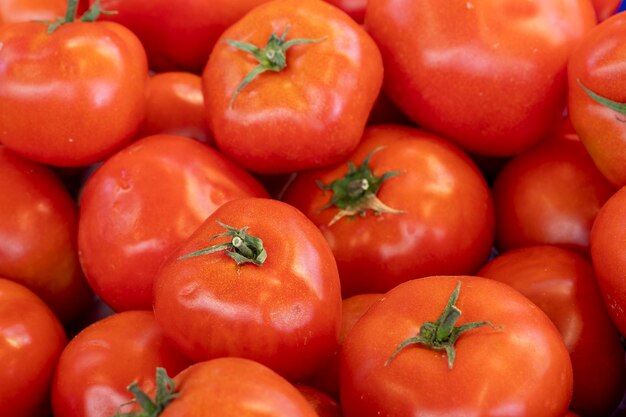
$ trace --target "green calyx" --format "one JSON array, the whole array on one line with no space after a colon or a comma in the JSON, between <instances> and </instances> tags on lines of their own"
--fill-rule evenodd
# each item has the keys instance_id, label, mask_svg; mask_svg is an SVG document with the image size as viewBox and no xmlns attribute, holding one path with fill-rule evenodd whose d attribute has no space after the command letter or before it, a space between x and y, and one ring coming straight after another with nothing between
<instances>
[{"instance_id":1,"label":"green calyx","mask_svg":"<svg viewBox=\"0 0 626 417\"><path fill-rule=\"evenodd\" d=\"M248 226L238 229L217 221L218 224L227 230L227 232L213 236L210 240L222 237L231 237L230 243L219 244L187 254L178 258L179 260L213 253L223 251L234 260L239 265L246 263L252 263L259 266L263 264L267 257L267 253L260 238L254 236L247 233Z\"/></svg>"},{"instance_id":2,"label":"green calyx","mask_svg":"<svg viewBox=\"0 0 626 417\"><path fill-rule=\"evenodd\" d=\"M175 392L175 387L174 382L167 374L165 368L156 368L156 393L154 401L140 388L136 382L128 386L128 390L136 397L131 402L121 405L120 409L125 405L136 403L142 408L141 411L129 413L120 413L119 408L117 413L111 417L158 417L166 407L175 399L179 397L179 394Z\"/></svg>"},{"instance_id":3,"label":"green calyx","mask_svg":"<svg viewBox=\"0 0 626 417\"><path fill-rule=\"evenodd\" d=\"M376 195L382 185L385 181L402 173L401 171L395 171L387 172L380 176L376 176L371 170L369 164L371 157L377 152L384 148L378 147L368 154L360 166L356 167L352 161L348 162L348 173L343 177L335 180L327 185L318 180L317 185L323 190L329 190L334 193L330 200L321 210L324 210L333 206L340 209L339 213L330 221L329 226L346 216L350 216L358 214L365 215L368 210L372 211L376 214L385 213L392 213L396 214L403 213L403 211L391 208L380 201Z\"/></svg>"},{"instance_id":4,"label":"green calyx","mask_svg":"<svg viewBox=\"0 0 626 417\"><path fill-rule=\"evenodd\" d=\"M623 115L626 115L626 103L622 103L611 100L596 93L588 88L578 79L576 80L581 87L592 99L601 104Z\"/></svg>"},{"instance_id":5,"label":"green calyx","mask_svg":"<svg viewBox=\"0 0 626 417\"><path fill-rule=\"evenodd\" d=\"M265 48L261 48L249 43L232 40L226 40L225 42L236 48L249 53L255 57L258 63L247 75L235 91L230 101L229 107L232 108L235 99L241 90L259 75L267 71L279 72L283 70L287 65L286 53L289 48L297 44L315 43L323 41L326 37L318 39L303 39L299 38L286 41L286 37L290 28L289 24L279 38L274 32L270 35Z\"/></svg>"},{"instance_id":6,"label":"green calyx","mask_svg":"<svg viewBox=\"0 0 626 417\"><path fill-rule=\"evenodd\" d=\"M68 0L68 6L64 17L57 17L55 21L51 22L45 21L40 21L40 22L48 25L48 33L51 34L62 25L76 21L76 12L79 0ZM100 0L96 0L87 11L82 14L78 20L82 22L93 22L102 14L109 15L118 13L115 11L107 11L102 9L100 5Z\"/></svg>"},{"instance_id":7,"label":"green calyx","mask_svg":"<svg viewBox=\"0 0 626 417\"><path fill-rule=\"evenodd\" d=\"M439 350L444 350L447 355L449 369L453 369L456 353L454 345L460 336L467 331L487 325L500 330L501 326L495 326L488 321L472 322L464 324L460 326L455 326L462 313L455 305L459 295L461 283L459 282L450 297L440 317L434 322L425 322L420 328L418 336L412 337L407 339L398 345L396 349L388 359L385 364L386 367L406 346L413 344L420 344L430 349Z\"/></svg>"}]
</instances>

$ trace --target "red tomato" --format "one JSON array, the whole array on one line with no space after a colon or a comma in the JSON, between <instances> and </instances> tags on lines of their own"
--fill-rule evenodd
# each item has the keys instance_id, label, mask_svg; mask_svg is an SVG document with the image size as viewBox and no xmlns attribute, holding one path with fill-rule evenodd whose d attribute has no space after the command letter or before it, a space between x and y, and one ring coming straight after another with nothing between
<instances>
[{"instance_id":1,"label":"red tomato","mask_svg":"<svg viewBox=\"0 0 626 417\"><path fill-rule=\"evenodd\" d=\"M33 21L35 20L52 21L65 14L66 4L66 0L3 0L0 4L0 26L12 23Z\"/></svg>"},{"instance_id":2,"label":"red tomato","mask_svg":"<svg viewBox=\"0 0 626 417\"><path fill-rule=\"evenodd\" d=\"M175 248L179 245L220 205L232 199L253 196L264 197L268 194L253 177L212 148L191 139L172 135L156 135L139 140L106 161L86 183L81 199L78 237L81 262L88 280L95 292L116 311L152 308L152 283L159 266Z\"/></svg>"},{"instance_id":3,"label":"red tomato","mask_svg":"<svg viewBox=\"0 0 626 417\"><path fill-rule=\"evenodd\" d=\"M197 361L226 356L246 357L264 364L290 380L301 380L311 375L331 357L337 345L341 319L341 302L338 273L332 253L318 229L297 209L276 200L245 198L224 203L169 257L156 276L154 287L154 308L155 316L167 335L191 358ZM196 252L217 244L219 252Z\"/></svg>"},{"instance_id":4,"label":"red tomato","mask_svg":"<svg viewBox=\"0 0 626 417\"><path fill-rule=\"evenodd\" d=\"M624 123L624 110L618 111L593 98L592 93L621 104L626 101L626 68L622 65L626 57L626 13L620 13L599 24L584 40L572 54L568 67L569 83L568 107L572 124L595 163L606 178L619 187L626 185L626 123Z\"/></svg>"},{"instance_id":5,"label":"red tomato","mask_svg":"<svg viewBox=\"0 0 626 417\"><path fill-rule=\"evenodd\" d=\"M341 417L341 410L339 404L333 399L317 389L301 384L296 384L295 386L298 390L305 398L318 415L318 417Z\"/></svg>"},{"instance_id":6,"label":"red tomato","mask_svg":"<svg viewBox=\"0 0 626 417\"><path fill-rule=\"evenodd\" d=\"M136 382L146 391L155 388L155 367L162 367L175 374L189 366L188 360L165 338L152 313L147 311L129 311L110 316L85 328L67 345L60 358L55 374L52 389L52 404L55 417L108 417L116 413L120 405L134 398L126 389L129 384ZM129 407L124 407L121 411L128 411Z\"/></svg>"},{"instance_id":7,"label":"red tomato","mask_svg":"<svg viewBox=\"0 0 626 417\"><path fill-rule=\"evenodd\" d=\"M327 2L339 8L345 12L349 15L358 23L362 24L364 20L366 7L367 5L367 0L324 0Z\"/></svg>"},{"instance_id":8,"label":"red tomato","mask_svg":"<svg viewBox=\"0 0 626 417\"><path fill-rule=\"evenodd\" d=\"M144 116L145 104L145 84L147 77L147 65L144 51L140 43L132 33L118 24L107 22L96 23L78 22L63 24L50 34L46 24L37 21L3 26L0 30L0 121L0 142L30 159L56 166L82 166L104 159L133 138Z\"/></svg>"},{"instance_id":9,"label":"red tomato","mask_svg":"<svg viewBox=\"0 0 626 417\"><path fill-rule=\"evenodd\" d=\"M426 416L497 415L535 417L565 415L572 393L572 369L568 353L557 330L548 317L528 299L507 285L479 277L440 276L417 279L401 284L389 292L358 321L345 340L341 360L341 404L345 417L396 416ZM451 314L447 318L460 316L459 325L487 321L498 328L487 325L462 332L455 343L456 358L450 367L450 358L442 348L453 341L446 331L442 338L435 341L442 350L431 349L421 344L410 344L398 351L399 344L419 335L425 338L428 330L440 332L445 326L433 326L460 282L457 306L460 311L446 308Z\"/></svg>"},{"instance_id":10,"label":"red tomato","mask_svg":"<svg viewBox=\"0 0 626 417\"><path fill-rule=\"evenodd\" d=\"M184 72L166 72L153 75L149 80L146 87L147 101L146 116L142 124L139 135L144 136L163 133L190 137L204 143L212 142L206 123L204 102L201 77L195 74Z\"/></svg>"},{"instance_id":11,"label":"red tomato","mask_svg":"<svg viewBox=\"0 0 626 417\"><path fill-rule=\"evenodd\" d=\"M102 9L118 11L114 14L101 16L100 20L110 20L121 24L132 30L141 41L147 53L151 69L155 71L188 71L200 74L214 45L222 32L256 6L269 0L196 0L180 3L169 0L99 0ZM89 0L92 5L97 1Z\"/></svg>"},{"instance_id":12,"label":"red tomato","mask_svg":"<svg viewBox=\"0 0 626 417\"><path fill-rule=\"evenodd\" d=\"M425 0L369 0L366 11L365 26L380 47L385 65L385 91L395 104L417 124L451 139L471 152L491 156L513 155L529 148L543 139L553 124L560 119L565 103L567 61L573 47L596 23L595 14L589 0L522 1L518 0Z\"/></svg>"},{"instance_id":13,"label":"red tomato","mask_svg":"<svg viewBox=\"0 0 626 417\"><path fill-rule=\"evenodd\" d=\"M49 408L47 401L54 369L66 341L64 330L56 317L40 298L20 284L0 278L0 405L3 415L14 417L36 417L45 416Z\"/></svg>"},{"instance_id":14,"label":"red tomato","mask_svg":"<svg viewBox=\"0 0 626 417\"><path fill-rule=\"evenodd\" d=\"M541 244L552 244L587 254L589 245L589 236L592 224L600 208L615 191L615 187L606 180L596 167L581 142L577 139L557 138L549 140L513 159L498 173L493 186L493 192L496 217L496 243L501 252L519 247Z\"/></svg>"},{"instance_id":15,"label":"red tomato","mask_svg":"<svg viewBox=\"0 0 626 417\"><path fill-rule=\"evenodd\" d=\"M617 332L608 315L599 290L591 263L581 256L569 251L551 246L533 246L508 252L497 257L480 270L477 274L510 285L527 297L542 309L559 329L570 355L573 369L574 387L571 409L584 416L609 416L621 401L626 385L626 376L624 366L624 352Z\"/></svg>"},{"instance_id":16,"label":"red tomato","mask_svg":"<svg viewBox=\"0 0 626 417\"><path fill-rule=\"evenodd\" d=\"M616 325L622 334L626 334L626 282L624 278L626 274L626 215L626 186L615 193L602 207L595 220L591 231L590 242L590 251L597 279L610 315Z\"/></svg>"},{"instance_id":17,"label":"red tomato","mask_svg":"<svg viewBox=\"0 0 626 417\"><path fill-rule=\"evenodd\" d=\"M384 292L409 279L437 274L472 274L481 267L489 255L493 242L495 221L490 191L482 175L466 154L455 146L437 136L412 128L396 126L376 126L367 129L359 146L349 159L355 165L362 166L367 156L372 155L369 164L346 177L349 165L345 162L332 167L306 172L296 177L285 192L283 200L300 209L319 227L331 246L339 269L344 297L359 293ZM355 197L333 203L336 197L352 192ZM317 181L328 186L337 180L334 191L321 189ZM383 181L379 179L390 173L398 174ZM360 189L364 180L367 184L367 190ZM388 208L374 205L380 203Z\"/></svg>"},{"instance_id":18,"label":"red tomato","mask_svg":"<svg viewBox=\"0 0 626 417\"><path fill-rule=\"evenodd\" d=\"M85 280L78 259L76 236L77 224L77 207L57 176L48 168L20 157L5 147L0 145L0 276L10 279L24 285L33 291L46 302L64 322L75 321L92 300L92 294Z\"/></svg>"},{"instance_id":19,"label":"red tomato","mask_svg":"<svg viewBox=\"0 0 626 417\"><path fill-rule=\"evenodd\" d=\"M259 173L285 173L336 163L349 154L358 144L368 117L380 89L383 73L382 62L376 44L358 24L334 7L318 0L276 0L256 8L224 32L214 49L203 73L203 82L207 111L207 119L217 145L223 152L250 170ZM242 82L253 71L269 71L259 74L243 87ZM257 51L257 59L246 50Z\"/></svg>"},{"instance_id":20,"label":"red tomato","mask_svg":"<svg viewBox=\"0 0 626 417\"><path fill-rule=\"evenodd\" d=\"M158 417L257 417L278 416L301 417L319 417L313 409L293 385L279 375L259 363L244 358L221 358L192 365L183 371L172 380L161 373L162 401L156 401L156 406L163 406Z\"/></svg>"}]
</instances>

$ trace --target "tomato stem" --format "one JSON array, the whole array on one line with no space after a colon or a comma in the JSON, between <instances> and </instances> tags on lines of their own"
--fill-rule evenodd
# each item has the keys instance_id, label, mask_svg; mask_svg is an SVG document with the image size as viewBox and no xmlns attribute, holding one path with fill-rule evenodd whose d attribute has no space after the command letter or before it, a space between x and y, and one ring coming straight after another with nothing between
<instances>
[{"instance_id":1,"label":"tomato stem","mask_svg":"<svg viewBox=\"0 0 626 417\"><path fill-rule=\"evenodd\" d=\"M581 87L592 99L601 104L623 115L626 115L626 103L622 103L615 101L611 100L596 93L587 87L582 83L580 79L576 79L578 83Z\"/></svg>"},{"instance_id":2,"label":"tomato stem","mask_svg":"<svg viewBox=\"0 0 626 417\"><path fill-rule=\"evenodd\" d=\"M435 322L427 322L421 325L418 336L409 338L400 343L385 363L385 367L407 346L413 344L420 344L430 349L439 350L444 350L447 356L449 369L453 369L456 353L454 345L460 336L467 331L487 325L493 328L500 329L503 327L493 325L487 321L473 322L467 323L460 326L455 326L462 313L456 305L459 295L461 282L459 282L450 297L442 313Z\"/></svg>"},{"instance_id":3,"label":"tomato stem","mask_svg":"<svg viewBox=\"0 0 626 417\"><path fill-rule=\"evenodd\" d=\"M376 176L371 170L369 164L371 157L377 152L384 148L378 147L369 153L358 168L352 162L348 162L348 173L343 177L335 180L327 185L318 180L316 183L323 190L328 190L333 191L333 195L330 200L321 210L324 210L334 206L340 209L339 213L330 221L329 226L346 216L358 214L365 215L368 210L372 210L375 214L386 213L392 213L396 214L403 213L404 211L391 208L386 205L379 200L376 195L383 183L389 179L402 173L401 171L393 171L385 173L380 176Z\"/></svg>"},{"instance_id":4,"label":"tomato stem","mask_svg":"<svg viewBox=\"0 0 626 417\"><path fill-rule=\"evenodd\" d=\"M156 390L155 399L153 400L140 388L136 382L129 385L127 389L132 393L135 398L131 402L120 405L116 414L111 417L158 417L162 412L172 401L181 395L176 393L174 381L168 376L165 369L160 367L156 369ZM121 413L120 410L122 407L132 403L136 403L141 407L141 411L129 413Z\"/></svg>"},{"instance_id":5,"label":"tomato stem","mask_svg":"<svg viewBox=\"0 0 626 417\"><path fill-rule=\"evenodd\" d=\"M263 264L267 257L267 253L260 238L246 233L250 226L246 226L240 229L235 228L217 221L218 224L227 230L227 232L211 237L211 240L222 237L230 237L231 239L229 243L220 244L208 247L182 256L178 258L179 260L223 251L234 260L239 265L245 263L253 263L259 266Z\"/></svg>"},{"instance_id":6,"label":"tomato stem","mask_svg":"<svg viewBox=\"0 0 626 417\"><path fill-rule=\"evenodd\" d=\"M55 21L51 22L45 21L38 21L49 26L47 30L49 34L53 33L56 29L65 24L75 22L76 18L76 11L78 6L79 0L68 0L68 3L65 16L63 17L57 17ZM108 15L117 14L117 11L111 11L103 10L100 5L100 0L96 0L87 11L84 12L78 20L82 22L93 22L102 14Z\"/></svg>"},{"instance_id":7,"label":"tomato stem","mask_svg":"<svg viewBox=\"0 0 626 417\"><path fill-rule=\"evenodd\" d=\"M284 42L291 25L287 25L282 35L279 38L274 32L270 35L265 48L261 48L249 43L232 40L226 40L224 41L233 47L253 55L259 64L249 72L236 89L230 100L229 108L232 108L235 99L242 89L258 76L267 71L280 72L287 66L286 53L289 48L297 44L314 43L320 42L326 39L326 37L318 39L294 39Z\"/></svg>"}]
</instances>

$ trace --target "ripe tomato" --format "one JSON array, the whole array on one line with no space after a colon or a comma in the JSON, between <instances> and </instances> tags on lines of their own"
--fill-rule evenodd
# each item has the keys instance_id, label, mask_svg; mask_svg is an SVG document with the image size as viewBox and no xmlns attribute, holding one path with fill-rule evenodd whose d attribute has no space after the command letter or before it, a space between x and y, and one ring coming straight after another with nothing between
<instances>
[{"instance_id":1,"label":"ripe tomato","mask_svg":"<svg viewBox=\"0 0 626 417\"><path fill-rule=\"evenodd\" d=\"M595 220L591 231L590 242L590 251L597 279L610 315L616 325L622 334L626 334L626 279L626 257L625 252L626 242L626 191L626 186L615 193L602 207Z\"/></svg>"},{"instance_id":2,"label":"ripe tomato","mask_svg":"<svg viewBox=\"0 0 626 417\"><path fill-rule=\"evenodd\" d=\"M508 252L497 257L481 269L477 275L497 280L511 286L519 291L542 309L559 329L570 355L573 369L574 387L571 409L584 416L609 416L621 401L626 385L626 377L624 366L624 352L617 332L606 311L591 263L585 258L573 252L552 246L533 246Z\"/></svg>"},{"instance_id":3,"label":"ripe tomato","mask_svg":"<svg viewBox=\"0 0 626 417\"><path fill-rule=\"evenodd\" d=\"M51 21L64 14L66 7L66 1L62 0L3 0L0 4L0 26L7 24L21 22L25 22L37 20Z\"/></svg>"},{"instance_id":4,"label":"ripe tomato","mask_svg":"<svg viewBox=\"0 0 626 417\"><path fill-rule=\"evenodd\" d=\"M307 401L292 384L268 368L256 362L241 358L220 358L194 364L180 373L172 380L161 370L157 371L157 380L161 381L160 398L154 397L153 404L160 408L159 417L243 417L287 416L292 417L319 417ZM113 417L125 417L117 414ZM149 415L140 413L136 416Z\"/></svg>"},{"instance_id":5,"label":"ripe tomato","mask_svg":"<svg viewBox=\"0 0 626 417\"><path fill-rule=\"evenodd\" d=\"M497 176L493 185L493 193L496 218L496 244L501 252L519 247L541 244L553 244L587 254L589 249L589 236L592 224L600 208L616 190L597 169L581 142L577 138L569 139L565 135L547 141L509 161Z\"/></svg>"},{"instance_id":6,"label":"ripe tomato","mask_svg":"<svg viewBox=\"0 0 626 417\"><path fill-rule=\"evenodd\" d=\"M198 75L186 72L166 72L156 74L149 78L146 88L147 102L146 115L139 132L138 136L147 136L157 134L171 134L189 137L204 143L212 142L206 123L204 102L201 77Z\"/></svg>"},{"instance_id":7,"label":"ripe tomato","mask_svg":"<svg viewBox=\"0 0 626 417\"><path fill-rule=\"evenodd\" d=\"M61 355L55 374L52 389L52 404L55 417L109 417L117 411L119 406L133 398L127 390L129 384L136 382L146 391L155 387L155 367L162 367L175 374L186 368L190 363L164 336L162 331L155 321L153 313L146 311L129 311L110 316L83 329L67 346Z\"/></svg>"},{"instance_id":8,"label":"ripe tomato","mask_svg":"<svg viewBox=\"0 0 626 417\"><path fill-rule=\"evenodd\" d=\"M47 401L54 368L66 342L66 337L62 326L57 318L41 299L25 287L17 283L0 278L0 405L3 415L14 417L34 417L45 416L49 408Z\"/></svg>"},{"instance_id":9,"label":"ripe tomato","mask_svg":"<svg viewBox=\"0 0 626 417\"><path fill-rule=\"evenodd\" d=\"M567 61L573 47L597 23L590 0L521 1L517 0L427 0L417 2L413 0L368 0L364 25L380 47L385 65L385 90L396 105L421 127L440 133L473 153L495 156L513 155L529 148L543 139L553 124L561 117L565 103Z\"/></svg>"},{"instance_id":10,"label":"ripe tomato","mask_svg":"<svg viewBox=\"0 0 626 417\"><path fill-rule=\"evenodd\" d=\"M264 364L290 380L301 380L309 376L331 357L336 348L341 320L341 302L338 273L332 253L318 229L298 210L284 203L269 199L242 198L224 203L166 260L154 280L154 308L155 316L167 335L191 358L196 361L226 356L246 357ZM218 252L200 250L216 244Z\"/></svg>"},{"instance_id":11,"label":"ripe tomato","mask_svg":"<svg viewBox=\"0 0 626 417\"><path fill-rule=\"evenodd\" d=\"M24 159L5 147L0 145L0 276L20 283L32 290L48 304L65 323L76 320L92 300L93 295L85 280L78 259L76 236L77 224L77 207L59 179L49 168Z\"/></svg>"},{"instance_id":12,"label":"ripe tomato","mask_svg":"<svg viewBox=\"0 0 626 417\"><path fill-rule=\"evenodd\" d=\"M214 45L222 32L254 7L269 0L214 0L208 1L200 0L186 1L182 4L168 0L99 0L102 8L106 10L116 10L116 14L101 16L100 20L107 20L117 22L131 29L141 41L147 53L151 69L158 72L169 71L188 71L200 74ZM92 5L98 0L88 0Z\"/></svg>"},{"instance_id":13,"label":"ripe tomato","mask_svg":"<svg viewBox=\"0 0 626 417\"><path fill-rule=\"evenodd\" d=\"M626 13L620 13L597 25L572 54L568 67L569 85L568 107L572 124L595 163L606 178L618 187L626 185L626 123L624 123L624 110L612 108L592 97L593 94L621 103L626 102L626 70L622 64L626 58Z\"/></svg>"},{"instance_id":14,"label":"ripe tomato","mask_svg":"<svg viewBox=\"0 0 626 417\"><path fill-rule=\"evenodd\" d=\"M215 137L216 145L226 154L250 170L259 173L286 173L330 164L340 161L355 148L360 139L370 111L379 93L383 74L382 62L377 46L365 31L354 21L331 5L317 0L275 0L256 8L225 31L216 45L203 72L203 82L209 126ZM253 79L246 78L261 71ZM250 81L245 87L242 80Z\"/></svg>"},{"instance_id":15,"label":"ripe tomato","mask_svg":"<svg viewBox=\"0 0 626 417\"><path fill-rule=\"evenodd\" d=\"M437 274L472 274L481 267L489 255L493 242L495 221L490 191L482 175L466 154L455 146L439 137L417 129L398 126L375 126L367 129L361 142L349 160L360 168L351 174L346 174L350 167L346 162L327 168L305 172L297 176L285 192L283 200L300 209L320 228L334 253L341 279L343 296L372 292L384 292L409 279ZM355 196L334 202L337 197L351 193ZM371 157L364 168L363 163L368 155ZM367 186L366 190L361 189L364 180ZM333 191L327 189L334 183Z\"/></svg>"},{"instance_id":16,"label":"ripe tomato","mask_svg":"<svg viewBox=\"0 0 626 417\"><path fill-rule=\"evenodd\" d=\"M528 299L507 285L495 281L476 277L441 276L417 279L401 284L389 292L360 319L348 335L343 346L341 361L341 404L345 417L387 416L392 417L450 415L491 415L553 417L565 415L572 393L572 369L568 353L557 330L548 317ZM446 308L450 313L446 318L460 318L460 326L466 326L470 323L487 321L498 328L485 325L462 332L455 343L456 357L452 366L442 345L452 342L449 336L440 338L441 350L430 349L420 344L411 344L398 351L399 345L411 337L425 336L442 312L459 282L458 310ZM439 326L437 334L447 326Z\"/></svg>"},{"instance_id":17,"label":"ripe tomato","mask_svg":"<svg viewBox=\"0 0 626 417\"><path fill-rule=\"evenodd\" d=\"M152 308L152 283L159 266L175 248L179 245L218 207L225 202L237 198L254 196L264 197L268 194L253 177L212 148L191 139L172 135L156 135L141 139L107 160L86 183L81 199L78 238L81 262L87 278L95 292L116 311Z\"/></svg>"},{"instance_id":18,"label":"ripe tomato","mask_svg":"<svg viewBox=\"0 0 626 417\"><path fill-rule=\"evenodd\" d=\"M146 57L140 42L128 29L112 22L75 22L63 24L50 34L46 24L39 22L26 22L0 27L0 122L0 143L33 160L56 166L82 166L104 159L133 138L144 116L147 69Z\"/></svg>"}]
</instances>

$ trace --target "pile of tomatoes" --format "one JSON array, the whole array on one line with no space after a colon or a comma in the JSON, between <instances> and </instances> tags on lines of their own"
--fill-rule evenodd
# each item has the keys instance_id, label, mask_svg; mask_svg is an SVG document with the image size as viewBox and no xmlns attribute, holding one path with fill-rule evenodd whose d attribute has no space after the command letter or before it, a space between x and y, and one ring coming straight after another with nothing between
<instances>
[{"instance_id":1,"label":"pile of tomatoes","mask_svg":"<svg viewBox=\"0 0 626 417\"><path fill-rule=\"evenodd\" d=\"M623 340L626 330L626 14L615 0L188 0L0 0L0 411L10 417L302 416L307 417L510 416L622 416L626 374Z\"/></svg>"}]
</instances>

